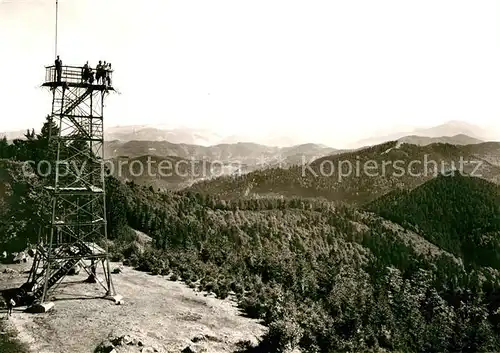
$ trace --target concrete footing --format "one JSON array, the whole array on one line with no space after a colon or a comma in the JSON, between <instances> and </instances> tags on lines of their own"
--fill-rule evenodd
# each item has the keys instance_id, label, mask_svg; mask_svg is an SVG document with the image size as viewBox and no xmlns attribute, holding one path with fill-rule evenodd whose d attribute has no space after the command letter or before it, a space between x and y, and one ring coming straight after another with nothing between
<instances>
[{"instance_id":1,"label":"concrete footing","mask_svg":"<svg viewBox=\"0 0 500 353\"><path fill-rule=\"evenodd\" d=\"M35 304L26 309L26 312L31 313L45 313L52 309L54 307L54 303L52 302L47 302L43 303Z\"/></svg>"},{"instance_id":2,"label":"concrete footing","mask_svg":"<svg viewBox=\"0 0 500 353\"><path fill-rule=\"evenodd\" d=\"M115 296L108 295L110 296L106 296L105 299L113 301L116 305L124 304L123 303L123 297L120 295L113 295Z\"/></svg>"}]
</instances>

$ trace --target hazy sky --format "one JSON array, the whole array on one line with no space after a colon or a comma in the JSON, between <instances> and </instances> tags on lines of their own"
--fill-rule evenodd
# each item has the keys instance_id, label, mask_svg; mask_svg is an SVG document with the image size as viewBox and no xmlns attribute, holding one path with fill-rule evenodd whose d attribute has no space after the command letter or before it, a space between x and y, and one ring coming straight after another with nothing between
<instances>
[{"instance_id":1,"label":"hazy sky","mask_svg":"<svg viewBox=\"0 0 500 353\"><path fill-rule=\"evenodd\" d=\"M418 0L365 0L301 0L174 0L59 0L59 53L65 65L83 65L87 59L94 65L99 59L111 62L115 70L114 83L122 94L109 98L105 115L106 126L132 124L165 124L210 128L222 133L264 135L274 130L283 135L296 133L310 141L343 141L361 138L380 131L410 125L436 125L448 120L462 120L482 125L500 125L500 10L495 0ZM39 127L50 108L50 91L38 87L44 79L44 65L52 65L54 58L55 0L0 0L0 131Z\"/></svg>"}]
</instances>

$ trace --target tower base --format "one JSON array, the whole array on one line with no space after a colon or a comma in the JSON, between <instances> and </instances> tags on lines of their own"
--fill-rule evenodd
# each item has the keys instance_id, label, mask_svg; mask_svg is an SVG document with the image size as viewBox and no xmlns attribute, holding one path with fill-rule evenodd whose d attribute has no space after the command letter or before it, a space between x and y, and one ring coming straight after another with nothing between
<instances>
[{"instance_id":1,"label":"tower base","mask_svg":"<svg viewBox=\"0 0 500 353\"><path fill-rule=\"evenodd\" d=\"M44 302L46 303L41 303L35 304L27 308L25 311L29 313L45 313L52 309L54 307L54 303L52 302Z\"/></svg>"},{"instance_id":2,"label":"tower base","mask_svg":"<svg viewBox=\"0 0 500 353\"><path fill-rule=\"evenodd\" d=\"M104 298L104 299L113 301L116 305L124 304L123 303L123 297L121 295L117 295L111 296L113 295L109 295L105 297Z\"/></svg>"}]
</instances>

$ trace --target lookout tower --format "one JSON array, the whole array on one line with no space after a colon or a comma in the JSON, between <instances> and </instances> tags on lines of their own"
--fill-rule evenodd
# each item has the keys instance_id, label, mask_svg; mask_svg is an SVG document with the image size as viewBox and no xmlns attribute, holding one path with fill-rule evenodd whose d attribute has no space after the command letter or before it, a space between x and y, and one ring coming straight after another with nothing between
<instances>
[{"instance_id":1,"label":"lookout tower","mask_svg":"<svg viewBox=\"0 0 500 353\"><path fill-rule=\"evenodd\" d=\"M106 70L104 78L98 81L89 80L87 73L95 69L84 67L62 66L46 66L46 76L43 86L48 87L52 94L52 111L50 117L57 127L57 132L51 132L49 145L55 149L52 174L48 178L45 188L50 194L51 218L39 238L36 253L28 280L22 287L34 302L38 312L44 312L54 305L48 301L49 292L56 289L66 275L77 267L83 268L88 274L87 282L99 283L104 289L103 297L120 303L122 297L116 294L111 276L107 250L97 245L96 241L106 245L107 235L105 177L103 169L104 149L103 120L104 102L107 95L113 91L111 70Z\"/></svg>"}]
</instances>

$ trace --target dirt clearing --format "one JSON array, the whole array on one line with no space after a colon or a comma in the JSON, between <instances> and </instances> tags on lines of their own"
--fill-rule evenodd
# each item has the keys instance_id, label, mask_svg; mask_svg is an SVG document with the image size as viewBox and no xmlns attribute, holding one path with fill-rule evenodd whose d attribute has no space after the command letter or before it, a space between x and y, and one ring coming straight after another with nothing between
<instances>
[{"instance_id":1,"label":"dirt clearing","mask_svg":"<svg viewBox=\"0 0 500 353\"><path fill-rule=\"evenodd\" d=\"M243 317L233 301L216 299L201 292L196 292L180 282L168 281L165 276L153 276L125 267L120 274L112 275L117 293L123 296L124 302L121 306L110 301L96 298L104 295L104 289L98 284L80 283L87 277L85 272L77 276L68 276L54 294L55 307L46 314L31 314L23 313L21 308L16 308L10 321L19 332L19 339L29 344L32 351L38 353L81 353L93 352L98 345L109 336L129 335L141 342L144 346L131 346L117 347L117 352L139 352L146 347L154 347L159 352L179 352L187 346L194 346L195 351L214 352L234 352L236 343L243 340L257 341L258 337L263 335L266 329L255 320ZM28 277L25 273L14 274L0 273L0 289L21 285ZM29 264L8 267L20 270L29 268ZM111 263L111 269L118 267L118 263ZM0 266L0 272L7 266Z\"/></svg>"}]
</instances>

